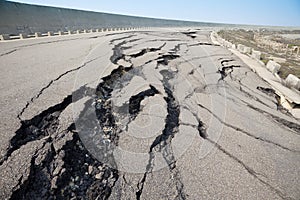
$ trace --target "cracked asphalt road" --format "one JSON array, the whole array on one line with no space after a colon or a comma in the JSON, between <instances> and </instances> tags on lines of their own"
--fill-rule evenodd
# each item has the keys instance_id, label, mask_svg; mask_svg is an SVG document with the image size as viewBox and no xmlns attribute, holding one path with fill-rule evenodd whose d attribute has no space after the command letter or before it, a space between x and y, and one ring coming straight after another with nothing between
<instances>
[{"instance_id":1,"label":"cracked asphalt road","mask_svg":"<svg viewBox=\"0 0 300 200\"><path fill-rule=\"evenodd\" d=\"M160 29L78 35L4 42L0 44L1 82L1 115L0 128L1 132L0 153L0 199L199 199L300 199L300 123L296 120L278 104L274 91L246 65L229 51L220 46L212 44L210 40L210 29L189 29Z\"/></svg>"}]
</instances>

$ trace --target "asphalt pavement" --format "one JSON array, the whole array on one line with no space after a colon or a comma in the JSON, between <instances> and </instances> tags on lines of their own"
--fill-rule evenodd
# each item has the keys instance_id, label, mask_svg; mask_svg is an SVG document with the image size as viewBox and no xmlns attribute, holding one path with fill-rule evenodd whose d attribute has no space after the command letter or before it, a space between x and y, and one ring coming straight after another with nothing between
<instances>
[{"instance_id":1,"label":"asphalt pavement","mask_svg":"<svg viewBox=\"0 0 300 200\"><path fill-rule=\"evenodd\" d=\"M266 82L230 51L211 42L210 35L213 28L164 28L95 33L66 36L57 36L33 39L0 42L0 68L1 114L0 129L1 133L0 148L0 199L7 199L208 199L300 199L300 123L292 115L279 105L274 92Z\"/></svg>"}]
</instances>

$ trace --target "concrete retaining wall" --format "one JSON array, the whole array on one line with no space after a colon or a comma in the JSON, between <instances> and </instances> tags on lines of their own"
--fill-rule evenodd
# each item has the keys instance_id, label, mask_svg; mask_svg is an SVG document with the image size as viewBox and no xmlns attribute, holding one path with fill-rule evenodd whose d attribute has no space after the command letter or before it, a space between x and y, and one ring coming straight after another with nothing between
<instances>
[{"instance_id":1,"label":"concrete retaining wall","mask_svg":"<svg viewBox=\"0 0 300 200\"><path fill-rule=\"evenodd\" d=\"M293 74L289 74L285 80L286 86L296 88L294 89L300 90L300 79L294 75Z\"/></svg>"},{"instance_id":2,"label":"concrete retaining wall","mask_svg":"<svg viewBox=\"0 0 300 200\"><path fill-rule=\"evenodd\" d=\"M237 50L242 53L249 54L251 53L251 48L241 44L238 44L237 46Z\"/></svg>"},{"instance_id":3,"label":"concrete retaining wall","mask_svg":"<svg viewBox=\"0 0 300 200\"><path fill-rule=\"evenodd\" d=\"M261 53L262 52L258 51L252 49L251 57L257 60L260 60L261 58Z\"/></svg>"},{"instance_id":4,"label":"concrete retaining wall","mask_svg":"<svg viewBox=\"0 0 300 200\"><path fill-rule=\"evenodd\" d=\"M270 60L270 62L269 60L266 66L267 69L274 74L278 73L278 72L281 67L282 66L274 61Z\"/></svg>"},{"instance_id":5,"label":"concrete retaining wall","mask_svg":"<svg viewBox=\"0 0 300 200\"><path fill-rule=\"evenodd\" d=\"M245 53L250 54L252 49L252 48L245 46L244 45L244 49L243 53Z\"/></svg>"},{"instance_id":6,"label":"concrete retaining wall","mask_svg":"<svg viewBox=\"0 0 300 200\"><path fill-rule=\"evenodd\" d=\"M166 20L120 15L103 13L59 8L33 5L4 1L0 0L0 34L20 35L20 33L33 34L37 32L46 33L49 31L55 32L62 31L64 32L69 31L73 31L86 29L113 28L136 27L157 27L161 26L165 27L172 26L206 26L211 25L219 26L220 24L203 23L199 22L194 22L171 20Z\"/></svg>"},{"instance_id":7,"label":"concrete retaining wall","mask_svg":"<svg viewBox=\"0 0 300 200\"><path fill-rule=\"evenodd\" d=\"M244 48L245 46L241 44L239 44L238 43L237 48L238 51L243 53L244 52Z\"/></svg>"}]
</instances>

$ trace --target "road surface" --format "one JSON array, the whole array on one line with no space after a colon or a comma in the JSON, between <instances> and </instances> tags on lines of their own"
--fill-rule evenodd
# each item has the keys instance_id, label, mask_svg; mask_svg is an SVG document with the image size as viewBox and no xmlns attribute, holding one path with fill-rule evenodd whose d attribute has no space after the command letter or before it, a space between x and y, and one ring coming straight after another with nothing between
<instances>
[{"instance_id":1,"label":"road surface","mask_svg":"<svg viewBox=\"0 0 300 200\"><path fill-rule=\"evenodd\" d=\"M229 51L220 46L213 44L210 40L210 29L177 29L173 28L115 32L97 33L2 42L0 46L1 83L0 160L0 199L7 199L219 199L300 199L300 123L278 105L274 91L246 65Z\"/></svg>"}]
</instances>

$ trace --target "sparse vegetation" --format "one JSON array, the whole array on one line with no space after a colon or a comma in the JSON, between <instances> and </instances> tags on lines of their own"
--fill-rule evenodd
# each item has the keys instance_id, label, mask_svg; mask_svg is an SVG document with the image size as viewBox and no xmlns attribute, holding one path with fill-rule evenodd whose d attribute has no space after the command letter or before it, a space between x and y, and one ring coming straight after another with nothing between
<instances>
[{"instance_id":1,"label":"sparse vegetation","mask_svg":"<svg viewBox=\"0 0 300 200\"><path fill-rule=\"evenodd\" d=\"M280 77L284 78L285 79L289 74L293 74L298 77L300 77L300 67L299 65L295 66L295 64L288 62L284 62L286 63L281 63L281 68L279 72Z\"/></svg>"},{"instance_id":2,"label":"sparse vegetation","mask_svg":"<svg viewBox=\"0 0 300 200\"><path fill-rule=\"evenodd\" d=\"M268 59L266 54L262 54L261 57L261 61L266 65L270 59Z\"/></svg>"}]
</instances>

